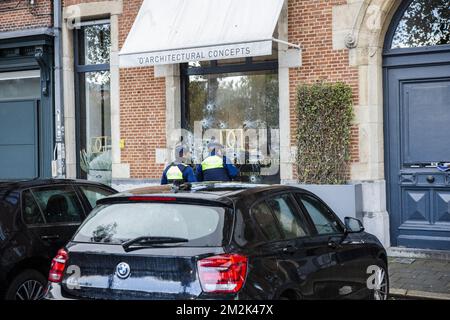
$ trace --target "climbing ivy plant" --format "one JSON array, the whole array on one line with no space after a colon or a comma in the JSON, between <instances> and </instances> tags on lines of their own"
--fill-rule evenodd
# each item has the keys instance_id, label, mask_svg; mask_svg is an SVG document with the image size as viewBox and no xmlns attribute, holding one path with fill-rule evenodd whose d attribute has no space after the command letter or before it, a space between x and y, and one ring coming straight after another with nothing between
<instances>
[{"instance_id":1,"label":"climbing ivy plant","mask_svg":"<svg viewBox=\"0 0 450 320\"><path fill-rule=\"evenodd\" d=\"M353 117L352 89L349 85L340 82L336 83L320 83L300 85L297 89L297 118L298 122L297 137L297 167L299 183L310 184L345 184L348 172L350 157L350 147L351 129Z\"/></svg>"}]
</instances>

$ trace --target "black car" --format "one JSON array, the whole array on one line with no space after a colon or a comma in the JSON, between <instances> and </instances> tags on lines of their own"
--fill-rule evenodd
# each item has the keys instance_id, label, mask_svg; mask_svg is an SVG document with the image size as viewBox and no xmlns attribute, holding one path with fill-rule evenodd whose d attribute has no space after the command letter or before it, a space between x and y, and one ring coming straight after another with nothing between
<instances>
[{"instance_id":1,"label":"black car","mask_svg":"<svg viewBox=\"0 0 450 320\"><path fill-rule=\"evenodd\" d=\"M60 248L68 242L95 205L98 199L117 193L114 189L101 184L85 181L44 179L46 180L14 181L6 181L0 182L0 299L5 298L9 300L35 300L43 297L52 259Z\"/></svg>"},{"instance_id":2,"label":"black car","mask_svg":"<svg viewBox=\"0 0 450 320\"><path fill-rule=\"evenodd\" d=\"M325 203L311 193L298 188L285 186L256 186L224 183L220 184L197 184L182 186L180 190L167 188L163 190L143 189L102 199L68 244L58 254L53 261L46 297L51 300L74 299L319 299L362 298L387 299L388 279L386 252L376 237L365 232L359 220L346 218L346 227Z\"/></svg>"}]
</instances>

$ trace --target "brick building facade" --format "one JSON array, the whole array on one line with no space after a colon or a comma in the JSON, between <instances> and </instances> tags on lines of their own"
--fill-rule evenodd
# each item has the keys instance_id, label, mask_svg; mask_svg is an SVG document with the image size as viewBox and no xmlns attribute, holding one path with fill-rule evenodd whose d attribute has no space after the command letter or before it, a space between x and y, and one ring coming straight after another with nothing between
<instances>
[{"instance_id":1,"label":"brick building facade","mask_svg":"<svg viewBox=\"0 0 450 320\"><path fill-rule=\"evenodd\" d=\"M279 64L276 71L279 87L280 166L279 182L296 182L295 166L289 158L295 153L296 119L296 87L303 83L343 81L353 87L355 119L351 137L351 167L348 180L361 186L359 211L368 230L376 234L387 247L391 244L411 246L409 240L404 242L399 228L401 224L388 214L388 207L395 215L406 206L421 206L417 203L388 202L393 189L390 168L396 167L385 151L391 147L385 136L399 134L387 132L385 104L386 84L382 77L392 53L386 45L403 15L420 0L356 0L286 0L279 19L276 31L281 39L301 46L301 64L295 67ZM131 68L119 68L119 55L144 0L63 0L62 5L62 54L66 176L71 177L87 177L80 168L82 146L90 145L97 129L94 120L102 118L102 126L100 149L110 151L112 160L112 180L117 185L157 183L165 164L171 159L162 149L169 147L169 131L181 128L184 119L183 66L177 65ZM54 1L38 0L31 1L0 1L0 42L10 43L14 38L27 39L41 35L52 37ZM89 64L90 52L83 46L90 41L99 41L99 48L108 47L108 58ZM103 110L101 115L88 111L93 105ZM279 61L283 59L279 43L279 52L273 52ZM50 167L49 161L44 161L41 167ZM106 26L102 30L94 29L96 25ZM89 136L81 142L80 134ZM438 8L442 1L433 1ZM411 209L414 214L422 209Z\"/></svg>"},{"instance_id":2,"label":"brick building facade","mask_svg":"<svg viewBox=\"0 0 450 320\"><path fill-rule=\"evenodd\" d=\"M166 86L163 78L154 78L153 67L133 69L120 69L120 126L121 138L125 140L125 144L120 161L130 165L130 177L138 179L159 179L163 164L157 164L155 150L165 147L166 136L164 132L166 127L165 110L165 102ZM333 50L332 39L332 7L346 2L342 1L289 1L288 8L288 37L290 42L302 44L302 66L289 70L290 104L290 120L292 144L295 145L295 90L298 83L312 82L321 80L332 81L343 81L349 83L355 89L355 101L357 105L357 69L349 65L348 49ZM0 27L1 32L24 30L44 27L52 28L52 1L37 1L35 5L31 5L24 2L6 1L0 5L0 15L2 23ZM118 18L119 46L122 47L141 5L143 0L131 0L121 3L122 11ZM358 127L355 125L352 143L352 160L357 162L359 157L357 135ZM97 1L65 0L63 4L65 8L80 4L90 4L94 6Z\"/></svg>"},{"instance_id":3,"label":"brick building facade","mask_svg":"<svg viewBox=\"0 0 450 320\"><path fill-rule=\"evenodd\" d=\"M120 69L120 105L121 121L120 126L121 138L125 140L125 145L121 157L121 162L129 164L131 178L142 179L159 179L164 164L157 164L155 150L159 148L164 148L166 137L165 101L166 87L163 79L154 77L153 67L135 69ZM289 1L288 8L288 40L293 43L300 43L302 47L302 66L289 70L291 144L295 145L296 126L295 113L295 102L296 88L299 83L309 83L317 81L342 81L348 83L354 88L356 106L358 98L358 69L349 65L348 49L333 50L332 11L334 6L345 4L346 1ZM123 1L123 11L119 18L119 46L122 46L141 6L142 0ZM353 127L351 156L353 162L358 162L359 157L358 140L358 126ZM77 4L95 2L91 1L65 0L65 7ZM296 179L294 174L290 179Z\"/></svg>"}]
</instances>

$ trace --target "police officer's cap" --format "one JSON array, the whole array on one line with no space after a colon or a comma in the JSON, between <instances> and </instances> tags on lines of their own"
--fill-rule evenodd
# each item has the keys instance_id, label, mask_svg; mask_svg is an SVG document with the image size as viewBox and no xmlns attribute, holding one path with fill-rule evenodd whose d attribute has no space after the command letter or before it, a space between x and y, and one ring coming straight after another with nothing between
<instances>
[{"instance_id":1,"label":"police officer's cap","mask_svg":"<svg viewBox=\"0 0 450 320\"><path fill-rule=\"evenodd\" d=\"M176 157L184 157L188 152L189 151L187 147L183 145L180 145L175 148L175 153Z\"/></svg>"}]
</instances>

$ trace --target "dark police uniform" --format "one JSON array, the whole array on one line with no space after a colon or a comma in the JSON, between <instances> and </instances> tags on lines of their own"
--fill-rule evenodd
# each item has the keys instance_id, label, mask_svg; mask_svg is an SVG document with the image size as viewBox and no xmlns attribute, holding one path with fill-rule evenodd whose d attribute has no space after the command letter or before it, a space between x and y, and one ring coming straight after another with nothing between
<instances>
[{"instance_id":1,"label":"dark police uniform","mask_svg":"<svg viewBox=\"0 0 450 320\"><path fill-rule=\"evenodd\" d=\"M208 157L199 165L197 165L196 169L197 181L230 181L235 178L239 174L239 170L232 164L230 164L225 156L220 156L213 154Z\"/></svg>"},{"instance_id":2,"label":"dark police uniform","mask_svg":"<svg viewBox=\"0 0 450 320\"><path fill-rule=\"evenodd\" d=\"M179 183L179 184L187 182L196 182L197 180L194 173L193 169L189 166L185 164L181 163L172 163L164 170L161 181L161 185L165 185L171 183Z\"/></svg>"}]
</instances>

